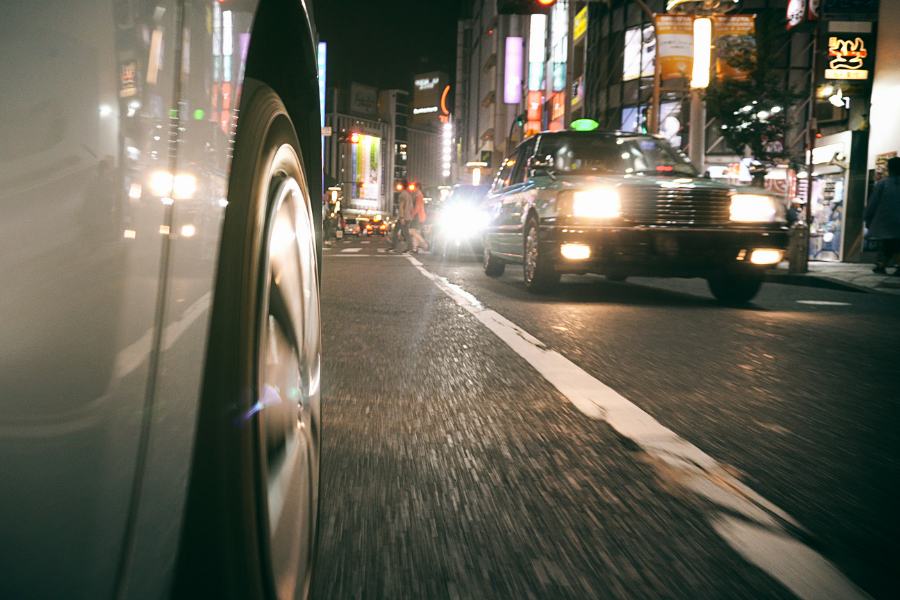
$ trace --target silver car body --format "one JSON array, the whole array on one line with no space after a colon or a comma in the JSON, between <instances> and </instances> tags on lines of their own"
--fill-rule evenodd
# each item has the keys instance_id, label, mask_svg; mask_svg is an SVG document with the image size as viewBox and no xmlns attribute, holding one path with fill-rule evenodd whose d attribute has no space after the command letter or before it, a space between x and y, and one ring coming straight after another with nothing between
<instances>
[{"instance_id":1,"label":"silver car body","mask_svg":"<svg viewBox=\"0 0 900 600\"><path fill-rule=\"evenodd\" d=\"M315 54L309 0L204 0L50 0L5 2L0 28L0 120L0 458L0 598L165 598L175 564L201 386L211 300L241 83L256 45L285 43L305 61ZM250 38L262 4L280 12L281 29ZM317 114L292 115L309 156L320 153L318 136L305 136L299 129L318 127ZM315 87L315 68L311 76L283 75L282 89ZM304 69L289 56L272 71ZM321 197L320 183L311 178L311 198Z\"/></svg>"}]
</instances>

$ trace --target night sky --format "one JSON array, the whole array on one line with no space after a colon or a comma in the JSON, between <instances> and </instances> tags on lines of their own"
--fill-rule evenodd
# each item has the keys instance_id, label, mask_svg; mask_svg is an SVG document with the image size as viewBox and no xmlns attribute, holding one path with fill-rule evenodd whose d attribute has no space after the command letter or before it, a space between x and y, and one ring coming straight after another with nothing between
<instances>
[{"instance_id":1,"label":"night sky","mask_svg":"<svg viewBox=\"0 0 900 600\"><path fill-rule=\"evenodd\" d=\"M338 85L345 86L354 81L386 89L400 88L411 91L413 74L437 70L447 71L453 76L455 69L457 23L464 0L314 0L315 17L321 41L328 42L328 86Z\"/></svg>"}]
</instances>

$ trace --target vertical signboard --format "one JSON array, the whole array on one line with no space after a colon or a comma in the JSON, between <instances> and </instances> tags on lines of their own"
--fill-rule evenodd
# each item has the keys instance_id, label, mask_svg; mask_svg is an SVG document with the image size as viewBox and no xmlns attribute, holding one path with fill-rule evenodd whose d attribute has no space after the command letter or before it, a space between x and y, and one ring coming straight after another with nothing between
<instances>
[{"instance_id":1,"label":"vertical signboard","mask_svg":"<svg viewBox=\"0 0 900 600\"><path fill-rule=\"evenodd\" d=\"M504 88L504 103L509 104L519 104L522 99L523 46L523 39L520 37L507 37L505 49Z\"/></svg>"},{"instance_id":2,"label":"vertical signboard","mask_svg":"<svg viewBox=\"0 0 900 600\"><path fill-rule=\"evenodd\" d=\"M325 124L325 105L326 83L326 42L318 42L317 59L318 81L320 108L320 121L323 128Z\"/></svg>"},{"instance_id":3,"label":"vertical signboard","mask_svg":"<svg viewBox=\"0 0 900 600\"><path fill-rule=\"evenodd\" d=\"M657 15L656 19L658 35L657 50L660 62L661 76L663 80L682 77L690 77L693 65L693 15Z\"/></svg>"},{"instance_id":4,"label":"vertical signboard","mask_svg":"<svg viewBox=\"0 0 900 600\"><path fill-rule=\"evenodd\" d=\"M437 71L421 74L415 74L414 79L413 107L413 123L423 125L435 125L440 121L442 97L449 83L449 74Z\"/></svg>"},{"instance_id":5,"label":"vertical signboard","mask_svg":"<svg viewBox=\"0 0 900 600\"><path fill-rule=\"evenodd\" d=\"M357 143L351 145L352 149L351 161L353 172L353 179L357 186L357 198L377 200L380 198L381 180L380 160L381 152L381 138L367 135L360 135Z\"/></svg>"},{"instance_id":6,"label":"vertical signboard","mask_svg":"<svg viewBox=\"0 0 900 600\"><path fill-rule=\"evenodd\" d=\"M546 35L547 19L546 15L540 14L531 15L529 38L528 67L528 91L543 90L544 63L545 57Z\"/></svg>"},{"instance_id":7,"label":"vertical signboard","mask_svg":"<svg viewBox=\"0 0 900 600\"><path fill-rule=\"evenodd\" d=\"M587 5L576 14L574 18L573 37L573 41L577 41L586 33L587 27L588 12Z\"/></svg>"},{"instance_id":8,"label":"vertical signboard","mask_svg":"<svg viewBox=\"0 0 900 600\"><path fill-rule=\"evenodd\" d=\"M713 19L716 51L716 69L719 80L729 77L736 80L746 80L750 74L746 71L741 70L730 65L728 61L738 58L749 58L755 55L756 51L755 24L755 15L714 15Z\"/></svg>"}]
</instances>

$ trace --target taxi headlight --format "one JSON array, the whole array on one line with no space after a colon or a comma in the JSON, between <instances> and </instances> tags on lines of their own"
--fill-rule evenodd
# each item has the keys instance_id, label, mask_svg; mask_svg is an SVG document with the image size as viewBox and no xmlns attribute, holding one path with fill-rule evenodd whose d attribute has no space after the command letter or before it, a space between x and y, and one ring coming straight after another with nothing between
<instances>
[{"instance_id":1,"label":"taxi headlight","mask_svg":"<svg viewBox=\"0 0 900 600\"><path fill-rule=\"evenodd\" d=\"M738 222L771 222L775 221L778 211L774 198L770 196L750 194L736 194L731 196L730 215L730 220Z\"/></svg>"},{"instance_id":2,"label":"taxi headlight","mask_svg":"<svg viewBox=\"0 0 900 600\"><path fill-rule=\"evenodd\" d=\"M456 233L467 233L484 229L488 224L489 218L487 214L475 207L467 205L454 205L446 208L442 216L441 223L444 228L452 230Z\"/></svg>"},{"instance_id":3,"label":"taxi headlight","mask_svg":"<svg viewBox=\"0 0 900 600\"><path fill-rule=\"evenodd\" d=\"M599 189L575 192L573 200L573 216L577 217L610 219L619 217L621 214L621 209L620 200L617 192L612 189L603 189Z\"/></svg>"}]
</instances>

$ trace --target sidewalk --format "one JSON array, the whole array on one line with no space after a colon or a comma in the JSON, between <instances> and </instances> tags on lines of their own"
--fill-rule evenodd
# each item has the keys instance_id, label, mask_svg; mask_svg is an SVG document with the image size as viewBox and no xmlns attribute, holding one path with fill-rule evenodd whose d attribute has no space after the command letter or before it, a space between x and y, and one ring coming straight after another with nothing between
<instances>
[{"instance_id":1,"label":"sidewalk","mask_svg":"<svg viewBox=\"0 0 900 600\"><path fill-rule=\"evenodd\" d=\"M885 293L900 295L900 277L889 275L877 275L872 272L873 264L809 261L809 272L805 274L792 274L788 272L788 263L784 261L766 273L767 282L869 293ZM893 273L893 267L888 272Z\"/></svg>"}]
</instances>

